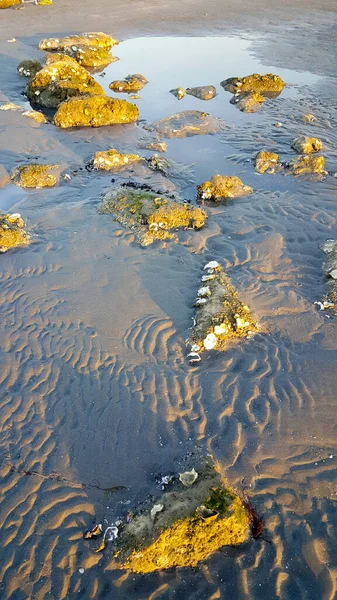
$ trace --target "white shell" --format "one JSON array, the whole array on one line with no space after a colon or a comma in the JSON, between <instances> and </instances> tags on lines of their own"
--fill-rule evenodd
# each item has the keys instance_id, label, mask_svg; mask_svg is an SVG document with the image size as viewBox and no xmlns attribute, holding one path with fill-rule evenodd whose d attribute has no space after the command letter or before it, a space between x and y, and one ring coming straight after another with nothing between
<instances>
[{"instance_id":1,"label":"white shell","mask_svg":"<svg viewBox=\"0 0 337 600\"><path fill-rule=\"evenodd\" d=\"M334 269L329 272L329 276L333 278L333 279L337 279L337 268L335 269Z\"/></svg>"},{"instance_id":2,"label":"white shell","mask_svg":"<svg viewBox=\"0 0 337 600\"><path fill-rule=\"evenodd\" d=\"M206 297L211 295L211 291L209 287L207 286L202 286L198 291L198 296L201 297Z\"/></svg>"},{"instance_id":3,"label":"white shell","mask_svg":"<svg viewBox=\"0 0 337 600\"><path fill-rule=\"evenodd\" d=\"M214 333L217 335L222 335L227 334L229 330L229 326L227 324L223 323L220 325L218 325L214 327Z\"/></svg>"},{"instance_id":4,"label":"white shell","mask_svg":"<svg viewBox=\"0 0 337 600\"><path fill-rule=\"evenodd\" d=\"M214 349L217 343L217 338L215 334L213 333L209 333L203 341L204 346L206 350L210 350Z\"/></svg>"},{"instance_id":5,"label":"white shell","mask_svg":"<svg viewBox=\"0 0 337 600\"><path fill-rule=\"evenodd\" d=\"M205 304L207 301L207 299L205 298L197 298L195 302L195 305L198 306Z\"/></svg>"},{"instance_id":6,"label":"white shell","mask_svg":"<svg viewBox=\"0 0 337 600\"><path fill-rule=\"evenodd\" d=\"M179 473L179 479L183 485L187 487L193 485L193 484L196 480L198 478L198 474L195 470L194 468L189 472Z\"/></svg>"},{"instance_id":7,"label":"white shell","mask_svg":"<svg viewBox=\"0 0 337 600\"><path fill-rule=\"evenodd\" d=\"M201 359L200 355L196 352L192 352L188 354L187 357L188 358L190 363L199 362L201 361Z\"/></svg>"},{"instance_id":8,"label":"white shell","mask_svg":"<svg viewBox=\"0 0 337 600\"><path fill-rule=\"evenodd\" d=\"M214 274L210 274L202 276L201 281L203 282L211 280L215 278L217 276Z\"/></svg>"},{"instance_id":9,"label":"white shell","mask_svg":"<svg viewBox=\"0 0 337 600\"><path fill-rule=\"evenodd\" d=\"M164 507L164 504L159 503L154 505L150 512L152 520L153 519L154 519L159 512L163 511Z\"/></svg>"},{"instance_id":10,"label":"white shell","mask_svg":"<svg viewBox=\"0 0 337 600\"><path fill-rule=\"evenodd\" d=\"M216 261L211 261L204 266L204 270L208 270L208 269L212 270L216 269L220 267L220 264Z\"/></svg>"}]
</instances>

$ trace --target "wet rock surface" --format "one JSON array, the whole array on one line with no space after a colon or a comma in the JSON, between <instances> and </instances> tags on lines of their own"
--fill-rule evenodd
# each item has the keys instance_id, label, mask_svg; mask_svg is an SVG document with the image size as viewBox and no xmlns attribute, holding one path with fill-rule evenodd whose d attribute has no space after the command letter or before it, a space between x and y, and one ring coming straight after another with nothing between
<instances>
[{"instance_id":1,"label":"wet rock surface","mask_svg":"<svg viewBox=\"0 0 337 600\"><path fill-rule=\"evenodd\" d=\"M325 167L325 161L323 156L302 155L290 161L288 166L290 173L294 175L308 175L325 176L327 172L324 167Z\"/></svg>"},{"instance_id":2,"label":"wet rock surface","mask_svg":"<svg viewBox=\"0 0 337 600\"><path fill-rule=\"evenodd\" d=\"M292 141L291 145L294 150L300 154L307 154L319 152L322 148L323 145L321 140L317 138L304 136L300 136Z\"/></svg>"},{"instance_id":3,"label":"wet rock surface","mask_svg":"<svg viewBox=\"0 0 337 600\"><path fill-rule=\"evenodd\" d=\"M115 45L119 43L117 40L102 32L91 32L77 35L73 35L62 38L49 38L41 40L39 44L39 49L46 51L62 51L66 48L73 46L86 46L102 48L108 50L109 50Z\"/></svg>"},{"instance_id":4,"label":"wet rock surface","mask_svg":"<svg viewBox=\"0 0 337 600\"><path fill-rule=\"evenodd\" d=\"M245 112L250 113L257 112L262 106L262 104L267 100L258 92L253 93L249 92L245 92L238 95L234 95L230 102L236 106L241 112Z\"/></svg>"},{"instance_id":5,"label":"wet rock surface","mask_svg":"<svg viewBox=\"0 0 337 600\"><path fill-rule=\"evenodd\" d=\"M329 240L322 246L322 250L326 253L326 260L323 266L323 270L325 275L327 279L327 293L324 302L328 304L328 308L332 308L335 314L337 315L337 240Z\"/></svg>"},{"instance_id":6,"label":"wet rock surface","mask_svg":"<svg viewBox=\"0 0 337 600\"><path fill-rule=\"evenodd\" d=\"M101 95L97 96L85 96L72 98L60 104L54 118L54 124L61 128L82 127L95 127L118 124L123 124L135 122L138 118L138 107L124 100L120 100Z\"/></svg>"},{"instance_id":7,"label":"wet rock surface","mask_svg":"<svg viewBox=\"0 0 337 600\"><path fill-rule=\"evenodd\" d=\"M24 188L34 188L53 187L59 183L60 175L60 165L25 164L27 165L21 165L13 169L11 176L12 181L17 185Z\"/></svg>"},{"instance_id":8,"label":"wet rock surface","mask_svg":"<svg viewBox=\"0 0 337 600\"><path fill-rule=\"evenodd\" d=\"M119 170L126 167L135 162L143 160L141 156L134 154L123 154L114 149L109 150L100 152L96 152L92 160L91 164L94 169L109 171Z\"/></svg>"},{"instance_id":9,"label":"wet rock surface","mask_svg":"<svg viewBox=\"0 0 337 600\"><path fill-rule=\"evenodd\" d=\"M115 92L126 93L134 93L139 91L149 82L143 75L139 74L130 74L123 80L117 80L113 81L109 84L109 88Z\"/></svg>"},{"instance_id":10,"label":"wet rock surface","mask_svg":"<svg viewBox=\"0 0 337 600\"><path fill-rule=\"evenodd\" d=\"M184 88L180 87L172 89L171 88L170 93L173 95L179 100L180 100L185 96L185 92Z\"/></svg>"},{"instance_id":11,"label":"wet rock surface","mask_svg":"<svg viewBox=\"0 0 337 600\"><path fill-rule=\"evenodd\" d=\"M191 110L192 111L184 111L156 121L151 125L144 126L146 130L152 131L156 131L158 134L168 138L180 138L197 135L217 134L224 126L224 122L204 112Z\"/></svg>"},{"instance_id":12,"label":"wet rock surface","mask_svg":"<svg viewBox=\"0 0 337 600\"><path fill-rule=\"evenodd\" d=\"M23 76L26 77L34 77L37 73L39 71L43 68L41 62L35 59L27 59L20 62L17 68L18 73Z\"/></svg>"},{"instance_id":13,"label":"wet rock surface","mask_svg":"<svg viewBox=\"0 0 337 600\"><path fill-rule=\"evenodd\" d=\"M159 152L163 153L167 152L167 143L165 142L152 142L148 143L145 143L141 146L142 148L156 152Z\"/></svg>"},{"instance_id":14,"label":"wet rock surface","mask_svg":"<svg viewBox=\"0 0 337 600\"><path fill-rule=\"evenodd\" d=\"M255 160L255 171L261 174L266 173L273 174L281 169L281 166L279 162L279 156L277 153L265 151L261 151L256 155Z\"/></svg>"},{"instance_id":15,"label":"wet rock surface","mask_svg":"<svg viewBox=\"0 0 337 600\"><path fill-rule=\"evenodd\" d=\"M75 59L78 63L84 67L93 68L102 68L120 59L112 55L109 49L98 47L80 44L78 45L65 46L64 51L65 55Z\"/></svg>"},{"instance_id":16,"label":"wet rock surface","mask_svg":"<svg viewBox=\"0 0 337 600\"><path fill-rule=\"evenodd\" d=\"M202 209L181 202L177 202L153 192L122 187L111 189L104 198L99 210L99 214L112 214L117 222L134 231L137 239L141 245L146 246L152 244L155 240L178 239L173 230L180 229L200 229L205 223L207 215Z\"/></svg>"},{"instance_id":17,"label":"wet rock surface","mask_svg":"<svg viewBox=\"0 0 337 600\"><path fill-rule=\"evenodd\" d=\"M199 99L204 100L210 100L216 96L216 89L214 86L210 85L208 86L202 86L198 87L186 88L186 94L191 95Z\"/></svg>"},{"instance_id":18,"label":"wet rock surface","mask_svg":"<svg viewBox=\"0 0 337 600\"><path fill-rule=\"evenodd\" d=\"M258 92L264 96L269 96L274 97L280 94L285 84L284 83L280 76L272 74L258 75L260 74L254 74L244 77L233 77L222 81L220 85L226 90L234 94L248 92L253 93Z\"/></svg>"},{"instance_id":19,"label":"wet rock surface","mask_svg":"<svg viewBox=\"0 0 337 600\"><path fill-rule=\"evenodd\" d=\"M0 253L3 253L15 247L29 243L29 236L24 228L25 226L24 222L20 214L8 214L0 213Z\"/></svg>"},{"instance_id":20,"label":"wet rock surface","mask_svg":"<svg viewBox=\"0 0 337 600\"><path fill-rule=\"evenodd\" d=\"M236 176L230 176L216 175L211 177L210 181L207 181L197 186L198 198L201 200L208 200L221 201L221 199L232 198L249 195L253 192L252 188L246 185Z\"/></svg>"}]
</instances>

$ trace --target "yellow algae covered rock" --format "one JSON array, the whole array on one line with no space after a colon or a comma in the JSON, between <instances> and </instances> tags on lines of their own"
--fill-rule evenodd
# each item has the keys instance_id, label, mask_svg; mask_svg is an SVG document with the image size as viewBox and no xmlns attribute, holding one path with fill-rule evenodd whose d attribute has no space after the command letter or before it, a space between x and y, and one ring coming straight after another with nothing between
<instances>
[{"instance_id":1,"label":"yellow algae covered rock","mask_svg":"<svg viewBox=\"0 0 337 600\"><path fill-rule=\"evenodd\" d=\"M115 45L119 43L119 42L107 34L100 32L92 32L69 36L62 38L50 38L41 40L39 44L39 49L46 51L63 51L66 47L79 45L103 48L109 50Z\"/></svg>"},{"instance_id":2,"label":"yellow algae covered rock","mask_svg":"<svg viewBox=\"0 0 337 600\"><path fill-rule=\"evenodd\" d=\"M21 165L13 169L11 176L13 182L17 185L24 188L32 188L53 187L58 184L60 177L60 165L27 164L25 165Z\"/></svg>"},{"instance_id":3,"label":"yellow algae covered rock","mask_svg":"<svg viewBox=\"0 0 337 600\"><path fill-rule=\"evenodd\" d=\"M326 175L327 173L324 168L325 164L324 156L316 156L304 155L290 161L289 165L289 169L292 174L297 175L313 174L322 175Z\"/></svg>"},{"instance_id":4,"label":"yellow algae covered rock","mask_svg":"<svg viewBox=\"0 0 337 600\"><path fill-rule=\"evenodd\" d=\"M0 0L0 9L12 7L11 6L17 5L22 3L22 0Z\"/></svg>"},{"instance_id":5,"label":"yellow algae covered rock","mask_svg":"<svg viewBox=\"0 0 337 600\"><path fill-rule=\"evenodd\" d=\"M113 56L108 49L99 47L82 45L74 45L72 46L67 46L64 50L65 54L75 59L78 63L84 67L102 68L120 59Z\"/></svg>"},{"instance_id":6,"label":"yellow algae covered rock","mask_svg":"<svg viewBox=\"0 0 337 600\"><path fill-rule=\"evenodd\" d=\"M107 193L99 210L99 214L113 214L116 221L135 231L139 243L144 246L151 245L155 240L176 239L175 234L171 231L179 228L188 229L200 229L204 224L207 217L206 213L198 207L194 207L188 204L176 202L148 191L129 189L122 187L113 189Z\"/></svg>"},{"instance_id":7,"label":"yellow algae covered rock","mask_svg":"<svg viewBox=\"0 0 337 600\"><path fill-rule=\"evenodd\" d=\"M151 150L157 152L165 153L167 150L167 143L165 142L152 142L145 144L142 146L144 149Z\"/></svg>"},{"instance_id":8,"label":"yellow algae covered rock","mask_svg":"<svg viewBox=\"0 0 337 600\"><path fill-rule=\"evenodd\" d=\"M123 80L117 80L113 81L109 84L109 88L116 92L133 93L137 92L143 88L148 82L148 81L143 75L139 74L130 74Z\"/></svg>"},{"instance_id":9,"label":"yellow algae covered rock","mask_svg":"<svg viewBox=\"0 0 337 600\"><path fill-rule=\"evenodd\" d=\"M185 96L185 92L184 88L180 87L179 88L175 88L170 90L170 93L175 96L178 100L180 100Z\"/></svg>"},{"instance_id":10,"label":"yellow algae covered rock","mask_svg":"<svg viewBox=\"0 0 337 600\"><path fill-rule=\"evenodd\" d=\"M105 96L84 96L72 98L60 104L54 118L55 125L62 128L81 127L95 127L118 124L124 124L134 122L138 119L138 107L124 100L119 100Z\"/></svg>"},{"instance_id":11,"label":"yellow algae covered rock","mask_svg":"<svg viewBox=\"0 0 337 600\"><path fill-rule=\"evenodd\" d=\"M259 92L249 93L251 92L246 92L241 94L233 96L230 102L238 107L241 112L247 112L249 113L256 112L260 109L262 105L266 100Z\"/></svg>"},{"instance_id":12,"label":"yellow algae covered rock","mask_svg":"<svg viewBox=\"0 0 337 600\"><path fill-rule=\"evenodd\" d=\"M114 149L109 150L100 152L96 152L92 160L92 164L93 168L100 170L104 170L108 171L115 170L125 167L135 162L143 160L139 155L131 154L123 154Z\"/></svg>"},{"instance_id":13,"label":"yellow algae covered rock","mask_svg":"<svg viewBox=\"0 0 337 600\"><path fill-rule=\"evenodd\" d=\"M293 149L297 152L301 154L306 154L315 153L321 150L323 145L321 140L317 138L304 136L301 136L295 139L294 139L291 145Z\"/></svg>"},{"instance_id":14,"label":"yellow algae covered rock","mask_svg":"<svg viewBox=\"0 0 337 600\"><path fill-rule=\"evenodd\" d=\"M70 56L57 52L47 52L46 55L45 61L45 65L48 66L56 62L62 61L73 65L77 62L75 59Z\"/></svg>"},{"instance_id":15,"label":"yellow algae covered rock","mask_svg":"<svg viewBox=\"0 0 337 600\"><path fill-rule=\"evenodd\" d=\"M186 89L186 94L191 95L199 99L204 100L208 100L213 99L216 95L216 89L214 86L210 85L208 86L201 86L197 87L189 88Z\"/></svg>"},{"instance_id":16,"label":"yellow algae covered rock","mask_svg":"<svg viewBox=\"0 0 337 600\"><path fill-rule=\"evenodd\" d=\"M42 65L38 60L34 59L27 59L20 62L17 68L18 73L23 76L26 77L34 77L38 71L42 69Z\"/></svg>"},{"instance_id":17,"label":"yellow algae covered rock","mask_svg":"<svg viewBox=\"0 0 337 600\"><path fill-rule=\"evenodd\" d=\"M255 170L261 174L265 173L272 174L276 172L276 170L280 169L279 159L279 155L277 153L265 151L261 151L256 155L255 160Z\"/></svg>"},{"instance_id":18,"label":"yellow algae covered rock","mask_svg":"<svg viewBox=\"0 0 337 600\"><path fill-rule=\"evenodd\" d=\"M28 84L26 92L29 99L34 103L47 108L57 107L63 101L73 96L86 95L90 94L95 95L101 94L104 95L103 89L86 70L75 61L70 63L62 60L51 64L40 70Z\"/></svg>"},{"instance_id":19,"label":"yellow algae covered rock","mask_svg":"<svg viewBox=\"0 0 337 600\"><path fill-rule=\"evenodd\" d=\"M280 76L272 74L258 75L260 74L253 74L245 77L233 77L222 81L220 85L226 90L234 94L246 92L258 92L265 96L275 96L280 94L285 84L284 83Z\"/></svg>"},{"instance_id":20,"label":"yellow algae covered rock","mask_svg":"<svg viewBox=\"0 0 337 600\"><path fill-rule=\"evenodd\" d=\"M203 183L197 186L198 197L203 200L220 200L224 198L231 198L249 195L253 192L252 188L246 185L236 176L228 176L216 175L211 177L211 180Z\"/></svg>"},{"instance_id":21,"label":"yellow algae covered rock","mask_svg":"<svg viewBox=\"0 0 337 600\"><path fill-rule=\"evenodd\" d=\"M24 222L20 215L20 214L0 214L0 252L3 253L7 251L12 248L25 244L29 243L29 236L24 229Z\"/></svg>"},{"instance_id":22,"label":"yellow algae covered rock","mask_svg":"<svg viewBox=\"0 0 337 600\"><path fill-rule=\"evenodd\" d=\"M224 350L228 347L228 341L237 338L247 338L258 330L258 324L251 315L249 307L240 300L238 293L228 277L216 261L212 261L204 266L204 273L201 279L201 283L195 303L197 310L194 320L195 324L191 330L190 341L192 353L188 356L192 362L196 362L195 353L213 349Z\"/></svg>"},{"instance_id":23,"label":"yellow algae covered rock","mask_svg":"<svg viewBox=\"0 0 337 600\"><path fill-rule=\"evenodd\" d=\"M164 118L154 122L152 125L147 125L144 128L150 131L156 131L158 134L168 138L181 138L196 135L216 134L223 128L224 124L222 120L211 116L207 113L199 111L189 110L191 111L184 111L175 114L170 117Z\"/></svg>"}]
</instances>

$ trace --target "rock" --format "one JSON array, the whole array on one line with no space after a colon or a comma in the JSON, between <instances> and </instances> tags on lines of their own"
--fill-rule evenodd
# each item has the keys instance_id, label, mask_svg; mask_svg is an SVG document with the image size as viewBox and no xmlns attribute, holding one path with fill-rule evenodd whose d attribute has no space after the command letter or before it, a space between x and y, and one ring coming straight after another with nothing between
<instances>
[{"instance_id":1,"label":"rock","mask_svg":"<svg viewBox=\"0 0 337 600\"><path fill-rule=\"evenodd\" d=\"M206 302L198 305L189 341L189 345L197 344L200 348L200 353L204 350L211 350L215 348L222 351L228 349L228 343L237 338L245 337L254 333L258 330L258 325L251 315L249 308L241 301L235 288L229 278L219 266L207 269L208 273L215 276L207 282L210 290L210 295L206 298Z\"/></svg>"},{"instance_id":2,"label":"rock","mask_svg":"<svg viewBox=\"0 0 337 600\"><path fill-rule=\"evenodd\" d=\"M242 181L236 176L228 176L216 175L210 178L212 179L197 186L198 197L203 200L220 200L226 198L231 198L243 196L251 194L253 190L251 187L244 185Z\"/></svg>"},{"instance_id":3,"label":"rock","mask_svg":"<svg viewBox=\"0 0 337 600\"><path fill-rule=\"evenodd\" d=\"M124 188L113 188L107 193L99 210L99 214L112 214L119 223L135 231L138 240L141 245L146 246L157 240L172 239L177 239L172 230L181 229L200 229L205 223L207 216L205 212L199 208L183 203L177 202L151 192Z\"/></svg>"},{"instance_id":4,"label":"rock","mask_svg":"<svg viewBox=\"0 0 337 600\"><path fill-rule=\"evenodd\" d=\"M162 512L165 509L164 504L160 503L156 504L155 504L151 510L150 514L152 519L155 519L158 513Z\"/></svg>"},{"instance_id":5,"label":"rock","mask_svg":"<svg viewBox=\"0 0 337 600\"><path fill-rule=\"evenodd\" d=\"M70 46L79 46L77 45L102 48L108 50L109 50L115 45L119 43L119 42L110 36L101 32L92 32L90 33L85 33L78 35L69 36L62 38L55 38L43 39L39 44L39 49L46 51L64 51L64 49Z\"/></svg>"},{"instance_id":6,"label":"rock","mask_svg":"<svg viewBox=\"0 0 337 600\"><path fill-rule=\"evenodd\" d=\"M147 159L147 164L152 170L161 172L166 176L180 179L184 180L186 184L194 182L194 175L192 167L187 165L178 163L171 159L161 156L158 154L154 154L151 158Z\"/></svg>"},{"instance_id":7,"label":"rock","mask_svg":"<svg viewBox=\"0 0 337 600\"><path fill-rule=\"evenodd\" d=\"M148 82L148 81L143 75L139 74L130 74L123 80L117 80L113 81L109 84L109 88L116 92L133 93L137 92L143 88Z\"/></svg>"},{"instance_id":8,"label":"rock","mask_svg":"<svg viewBox=\"0 0 337 600\"><path fill-rule=\"evenodd\" d=\"M44 124L48 122L46 118L42 112L33 110L30 110L22 112L22 116L24 116L33 120L39 123Z\"/></svg>"},{"instance_id":9,"label":"rock","mask_svg":"<svg viewBox=\"0 0 337 600\"><path fill-rule=\"evenodd\" d=\"M9 174L5 168L1 165L0 166L0 189L5 187L11 183L11 180Z\"/></svg>"},{"instance_id":10,"label":"rock","mask_svg":"<svg viewBox=\"0 0 337 600\"><path fill-rule=\"evenodd\" d=\"M92 165L95 169L109 171L118 170L127 166L135 162L143 160L141 156L133 154L122 154L114 149L109 150L101 152L96 152L92 160Z\"/></svg>"},{"instance_id":11,"label":"rock","mask_svg":"<svg viewBox=\"0 0 337 600\"><path fill-rule=\"evenodd\" d=\"M312 114L309 113L302 115L302 120L306 123L311 123L317 120L315 116Z\"/></svg>"},{"instance_id":12,"label":"rock","mask_svg":"<svg viewBox=\"0 0 337 600\"><path fill-rule=\"evenodd\" d=\"M149 143L142 146L144 149L151 150L157 152L165 153L167 150L167 143L165 142L152 142L154 143Z\"/></svg>"},{"instance_id":13,"label":"rock","mask_svg":"<svg viewBox=\"0 0 337 600\"><path fill-rule=\"evenodd\" d=\"M186 89L186 93L195 97L202 100L208 100L213 99L216 95L216 89L214 86L210 85L211 86L204 86L189 88Z\"/></svg>"},{"instance_id":14,"label":"rock","mask_svg":"<svg viewBox=\"0 0 337 600\"><path fill-rule=\"evenodd\" d=\"M100 95L96 96L84 96L71 98L60 105L54 117L54 121L55 125L62 128L79 127L97 127L106 125L123 124L134 122L138 119L138 107L124 100L119 100L105 96Z\"/></svg>"},{"instance_id":15,"label":"rock","mask_svg":"<svg viewBox=\"0 0 337 600\"><path fill-rule=\"evenodd\" d=\"M36 164L31 164L21 165L13 169L11 176L12 181L17 185L24 188L34 188L53 187L59 183L60 175L60 166L51 164L47 165L43 165L34 163Z\"/></svg>"},{"instance_id":16,"label":"rock","mask_svg":"<svg viewBox=\"0 0 337 600\"><path fill-rule=\"evenodd\" d=\"M114 543L116 551L110 568L124 570L136 573L147 573L175 567L194 567L224 546L238 546L249 539L249 519L242 500L209 462L205 464L198 466L198 477L193 486L186 487L179 481L173 484L173 489L165 491L159 501L165 508L152 519L150 507L144 507L136 513L121 527L118 538Z\"/></svg>"},{"instance_id":17,"label":"rock","mask_svg":"<svg viewBox=\"0 0 337 600\"><path fill-rule=\"evenodd\" d=\"M78 63L84 67L102 68L114 62L119 60L118 58L113 56L108 49L103 48L99 47L82 45L74 45L64 48L65 55L69 56L75 59Z\"/></svg>"},{"instance_id":18,"label":"rock","mask_svg":"<svg viewBox=\"0 0 337 600\"><path fill-rule=\"evenodd\" d=\"M29 236L24 228L24 222L20 214L0 214L0 252L3 253L7 251L12 248L25 244L29 243Z\"/></svg>"},{"instance_id":19,"label":"rock","mask_svg":"<svg viewBox=\"0 0 337 600\"><path fill-rule=\"evenodd\" d=\"M329 308L333 308L335 314L337 315L337 240L328 240L322 247L323 251L327 254L326 260L323 265L323 270L325 275L327 279L327 293L324 299L323 305L326 304Z\"/></svg>"},{"instance_id":20,"label":"rock","mask_svg":"<svg viewBox=\"0 0 337 600\"><path fill-rule=\"evenodd\" d=\"M2 105L1 104L0 109L2 111L22 111L22 107L13 103L7 103Z\"/></svg>"},{"instance_id":21,"label":"rock","mask_svg":"<svg viewBox=\"0 0 337 600\"><path fill-rule=\"evenodd\" d=\"M317 138L301 136L295 139L294 139L291 145L293 149L297 152L301 154L306 154L315 153L321 150L323 145L321 140Z\"/></svg>"},{"instance_id":22,"label":"rock","mask_svg":"<svg viewBox=\"0 0 337 600\"><path fill-rule=\"evenodd\" d=\"M192 111L184 111L163 119L156 121L151 125L144 126L144 128L150 131L156 131L158 134L168 138L181 138L196 135L205 135L218 133L224 124L222 120L215 118L204 112L190 110Z\"/></svg>"},{"instance_id":23,"label":"rock","mask_svg":"<svg viewBox=\"0 0 337 600\"><path fill-rule=\"evenodd\" d=\"M280 94L285 84L284 83L280 76L269 74L261 75L257 74L253 74L245 77L233 77L222 81L220 85L226 90L234 94L246 92L258 92L266 96L276 96Z\"/></svg>"},{"instance_id":24,"label":"rock","mask_svg":"<svg viewBox=\"0 0 337 600\"><path fill-rule=\"evenodd\" d=\"M67 61L59 61L45 67L37 73L35 77L28 83L26 92L29 99L34 103L47 108L55 108L62 102L74 96L87 95L104 95L103 89L86 70L74 60L70 63Z\"/></svg>"},{"instance_id":25,"label":"rock","mask_svg":"<svg viewBox=\"0 0 337 600\"><path fill-rule=\"evenodd\" d=\"M190 471L188 471L181 473L179 473L179 481L186 487L192 486L194 484L198 477L198 473L196 472L194 468Z\"/></svg>"},{"instance_id":26,"label":"rock","mask_svg":"<svg viewBox=\"0 0 337 600\"><path fill-rule=\"evenodd\" d=\"M263 174L263 173L274 174L278 170L280 170L281 166L279 163L279 156L277 153L262 151L256 155L255 160L255 169L258 173Z\"/></svg>"},{"instance_id":27,"label":"rock","mask_svg":"<svg viewBox=\"0 0 337 600\"><path fill-rule=\"evenodd\" d=\"M325 164L324 157L318 156L304 155L290 161L288 166L290 172L294 175L313 174L326 175L327 173L324 168Z\"/></svg>"},{"instance_id":28,"label":"rock","mask_svg":"<svg viewBox=\"0 0 337 600\"><path fill-rule=\"evenodd\" d=\"M41 63L37 60L33 59L28 59L20 62L17 68L17 72L21 75L27 77L34 77L38 71L39 71L43 68Z\"/></svg>"},{"instance_id":29,"label":"rock","mask_svg":"<svg viewBox=\"0 0 337 600\"><path fill-rule=\"evenodd\" d=\"M184 88L180 87L178 88L177 88L170 90L170 93L174 95L178 100L180 100L185 96L185 92Z\"/></svg>"},{"instance_id":30,"label":"rock","mask_svg":"<svg viewBox=\"0 0 337 600\"><path fill-rule=\"evenodd\" d=\"M249 92L245 92L238 95L233 96L230 102L238 107L241 112L246 112L251 113L256 112L261 109L262 104L267 100L258 92L253 93Z\"/></svg>"},{"instance_id":31,"label":"rock","mask_svg":"<svg viewBox=\"0 0 337 600\"><path fill-rule=\"evenodd\" d=\"M22 3L22 0L0 0L0 9L3 9L11 7Z\"/></svg>"},{"instance_id":32,"label":"rock","mask_svg":"<svg viewBox=\"0 0 337 600\"><path fill-rule=\"evenodd\" d=\"M62 61L69 64L70 65L74 65L75 62L77 62L75 59L65 54L64 54L57 52L48 52L47 54L46 52L45 66L49 66L53 64L54 63Z\"/></svg>"}]
</instances>

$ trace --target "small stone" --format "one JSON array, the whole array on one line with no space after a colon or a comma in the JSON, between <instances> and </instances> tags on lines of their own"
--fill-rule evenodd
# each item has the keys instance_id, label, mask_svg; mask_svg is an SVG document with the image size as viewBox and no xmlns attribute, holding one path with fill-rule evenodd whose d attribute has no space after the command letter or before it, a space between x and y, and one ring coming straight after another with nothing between
<instances>
[{"instance_id":1,"label":"small stone","mask_svg":"<svg viewBox=\"0 0 337 600\"><path fill-rule=\"evenodd\" d=\"M185 92L184 88L180 87L178 88L177 88L170 90L170 93L174 95L178 100L180 100L185 96Z\"/></svg>"},{"instance_id":2,"label":"small stone","mask_svg":"<svg viewBox=\"0 0 337 600\"><path fill-rule=\"evenodd\" d=\"M295 175L312 174L316 174L325 175L327 174L324 168L325 164L325 161L323 156L302 155L297 158L290 161L289 165L289 169L291 173Z\"/></svg>"},{"instance_id":3,"label":"small stone","mask_svg":"<svg viewBox=\"0 0 337 600\"><path fill-rule=\"evenodd\" d=\"M233 96L230 102L238 107L241 112L252 113L256 112L261 109L262 104L267 100L258 92L252 93L248 92Z\"/></svg>"},{"instance_id":4,"label":"small stone","mask_svg":"<svg viewBox=\"0 0 337 600\"><path fill-rule=\"evenodd\" d=\"M337 279L337 268L329 272L329 276L334 279Z\"/></svg>"},{"instance_id":5,"label":"small stone","mask_svg":"<svg viewBox=\"0 0 337 600\"><path fill-rule=\"evenodd\" d=\"M196 472L194 468L190 471L187 471L183 473L179 473L179 479L182 484L187 487L192 486L195 481L196 481L198 477L198 473Z\"/></svg>"},{"instance_id":6,"label":"small stone","mask_svg":"<svg viewBox=\"0 0 337 600\"><path fill-rule=\"evenodd\" d=\"M245 196L253 193L253 189L251 187L247 186L236 176L230 176L214 175L211 179L197 186L198 196L200 199L207 200L213 200L213 201L230 198Z\"/></svg>"},{"instance_id":7,"label":"small stone","mask_svg":"<svg viewBox=\"0 0 337 600\"><path fill-rule=\"evenodd\" d=\"M207 350L211 350L215 348L218 340L217 339L216 335L213 333L209 333L203 341L204 348Z\"/></svg>"},{"instance_id":8,"label":"small stone","mask_svg":"<svg viewBox=\"0 0 337 600\"><path fill-rule=\"evenodd\" d=\"M152 520L154 520L157 514L163 511L164 509L164 504L158 503L159 504L155 504L151 510L150 513Z\"/></svg>"},{"instance_id":9,"label":"small stone","mask_svg":"<svg viewBox=\"0 0 337 600\"><path fill-rule=\"evenodd\" d=\"M80 568L78 569L80 574L84 574L85 571L84 568Z\"/></svg>"},{"instance_id":10,"label":"small stone","mask_svg":"<svg viewBox=\"0 0 337 600\"><path fill-rule=\"evenodd\" d=\"M280 168L279 161L279 156L277 153L262 151L256 155L255 160L255 171L261 174L267 173L270 174L274 174L276 170Z\"/></svg>"},{"instance_id":11,"label":"small stone","mask_svg":"<svg viewBox=\"0 0 337 600\"><path fill-rule=\"evenodd\" d=\"M215 270L220 268L220 264L216 261L211 261L204 266L204 270Z\"/></svg>"},{"instance_id":12,"label":"small stone","mask_svg":"<svg viewBox=\"0 0 337 600\"><path fill-rule=\"evenodd\" d=\"M312 114L308 113L302 116L303 121L306 123L311 123L315 121L316 121L316 117Z\"/></svg>"},{"instance_id":13,"label":"small stone","mask_svg":"<svg viewBox=\"0 0 337 600\"><path fill-rule=\"evenodd\" d=\"M186 89L186 94L188 94L205 101L213 99L216 95L216 89L214 86L210 85L208 86L204 86L189 88Z\"/></svg>"},{"instance_id":14,"label":"small stone","mask_svg":"<svg viewBox=\"0 0 337 600\"><path fill-rule=\"evenodd\" d=\"M306 154L315 153L321 150L323 145L321 140L317 138L311 137L301 136L293 140L292 144L292 148L297 152L301 154Z\"/></svg>"},{"instance_id":15,"label":"small stone","mask_svg":"<svg viewBox=\"0 0 337 600\"><path fill-rule=\"evenodd\" d=\"M143 88L148 82L148 81L143 75L139 74L130 74L123 80L117 80L113 81L109 84L109 88L116 92L131 93L137 92Z\"/></svg>"}]
</instances>

